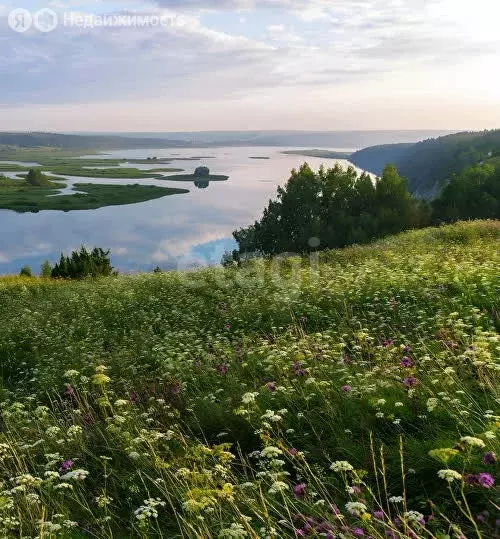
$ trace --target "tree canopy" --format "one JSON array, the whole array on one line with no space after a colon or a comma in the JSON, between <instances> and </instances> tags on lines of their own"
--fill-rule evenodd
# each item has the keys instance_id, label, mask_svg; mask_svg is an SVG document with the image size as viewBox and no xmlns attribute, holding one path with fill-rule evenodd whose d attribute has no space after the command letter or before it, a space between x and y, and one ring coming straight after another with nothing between
<instances>
[{"instance_id":1,"label":"tree canopy","mask_svg":"<svg viewBox=\"0 0 500 539\"><path fill-rule=\"evenodd\" d=\"M336 248L355 243L363 243L383 235L396 233L407 228L419 225L421 218L420 203L409 193L405 180L401 178L394 166L387 166L380 178L374 179L363 172L360 176L352 166L345 170L338 164L328 169L323 167L316 173L305 163L299 170L293 170L290 178L284 187L278 187L277 200L270 200L261 220L248 227L236 231L232 234L238 243L240 253L253 253L265 255L274 255L286 252L302 253L321 248Z\"/></svg>"},{"instance_id":2,"label":"tree canopy","mask_svg":"<svg viewBox=\"0 0 500 539\"><path fill-rule=\"evenodd\" d=\"M194 172L194 176L201 178L204 178L209 176L210 174L210 170L208 167L204 166L199 166L201 167L197 167Z\"/></svg>"},{"instance_id":3,"label":"tree canopy","mask_svg":"<svg viewBox=\"0 0 500 539\"><path fill-rule=\"evenodd\" d=\"M105 251L100 248L95 248L89 252L83 245L79 251L74 251L70 257L61 254L60 261L53 268L51 274L52 278L79 279L89 276L95 277L112 275L113 271L109 255L110 251Z\"/></svg>"},{"instance_id":4,"label":"tree canopy","mask_svg":"<svg viewBox=\"0 0 500 539\"><path fill-rule=\"evenodd\" d=\"M468 219L500 219L500 169L488 164L478 166L466 168L459 175L454 175L442 190L440 194L433 202L433 211L436 218L446 222Z\"/></svg>"}]
</instances>

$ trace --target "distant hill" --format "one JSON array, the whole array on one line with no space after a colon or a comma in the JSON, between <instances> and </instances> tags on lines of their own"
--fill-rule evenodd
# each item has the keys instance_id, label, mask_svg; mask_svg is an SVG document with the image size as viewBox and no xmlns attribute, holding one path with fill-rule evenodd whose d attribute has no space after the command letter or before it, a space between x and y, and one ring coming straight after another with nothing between
<instances>
[{"instance_id":1,"label":"distant hill","mask_svg":"<svg viewBox=\"0 0 500 539\"><path fill-rule=\"evenodd\" d=\"M136 138L112 135L73 135L52 133L36 132L0 132L0 146L15 146L27 148L44 147L54 147L73 150L88 149L110 150L151 148L151 149L188 147L192 146L189 142L177 140L173 140L158 138Z\"/></svg>"},{"instance_id":2,"label":"distant hill","mask_svg":"<svg viewBox=\"0 0 500 539\"><path fill-rule=\"evenodd\" d=\"M305 131L277 130L275 131L208 131L192 132L106 133L106 135L123 136L137 138L160 138L178 141L179 140L200 146L278 146L302 148L310 147L326 149L356 149L374 145L400 143L416 142L433 137L437 137L452 133L454 131L438 130L407 130L329 131ZM98 133L81 133L85 135L98 135Z\"/></svg>"},{"instance_id":3,"label":"distant hill","mask_svg":"<svg viewBox=\"0 0 500 539\"><path fill-rule=\"evenodd\" d=\"M445 181L468 166L478 164L496 155L500 155L500 130L478 132L465 132L427 140L414 144L398 144L370 147L351 154L350 161L357 166L376 174L381 174L384 167L388 163L396 165L401 175L408 179L410 190L417 196L424 198L431 198L437 194Z\"/></svg>"}]
</instances>

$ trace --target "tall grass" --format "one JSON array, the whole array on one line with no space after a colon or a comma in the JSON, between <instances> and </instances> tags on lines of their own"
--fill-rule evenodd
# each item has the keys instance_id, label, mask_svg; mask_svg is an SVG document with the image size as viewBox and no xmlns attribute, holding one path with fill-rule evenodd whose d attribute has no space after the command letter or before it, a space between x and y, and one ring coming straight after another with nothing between
<instances>
[{"instance_id":1,"label":"tall grass","mask_svg":"<svg viewBox=\"0 0 500 539\"><path fill-rule=\"evenodd\" d=\"M2 380L0 438L0 537L282 538L289 537L494 537L498 534L497 461L500 422L499 253L499 223L481 222L407 233L369 246L324 253L309 261L289 259L282 263L258 261L240 270L207 269L196 272L114 277L95 281L67 282L19 278L0 279L0 352Z\"/></svg>"}]
</instances>

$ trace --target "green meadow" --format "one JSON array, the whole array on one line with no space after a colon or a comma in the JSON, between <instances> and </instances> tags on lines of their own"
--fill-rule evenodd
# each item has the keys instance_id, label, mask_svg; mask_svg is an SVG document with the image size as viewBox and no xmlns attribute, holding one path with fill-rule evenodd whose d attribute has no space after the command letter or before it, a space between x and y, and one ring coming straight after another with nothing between
<instances>
[{"instance_id":1,"label":"green meadow","mask_svg":"<svg viewBox=\"0 0 500 539\"><path fill-rule=\"evenodd\" d=\"M0 533L3 537L126 538L297 538L494 538L498 533L497 456L500 452L500 223L493 221L477 221L407 232L371 244L295 257L248 261L239 268L208 268L196 271L143 274L74 281L13 277L0 279L1 426L0 431Z\"/></svg>"},{"instance_id":2,"label":"green meadow","mask_svg":"<svg viewBox=\"0 0 500 539\"><path fill-rule=\"evenodd\" d=\"M36 212L44 210L64 211L97 209L106 206L138 203L170 195L187 193L189 190L134 184L136 185L109 185L78 183L74 185L76 190L83 192L66 195L57 195L60 189L65 187L66 183L52 182L47 186L39 187L28 185L25 181L4 179L0 178L0 209L9 209L20 213L25 212Z\"/></svg>"}]
</instances>

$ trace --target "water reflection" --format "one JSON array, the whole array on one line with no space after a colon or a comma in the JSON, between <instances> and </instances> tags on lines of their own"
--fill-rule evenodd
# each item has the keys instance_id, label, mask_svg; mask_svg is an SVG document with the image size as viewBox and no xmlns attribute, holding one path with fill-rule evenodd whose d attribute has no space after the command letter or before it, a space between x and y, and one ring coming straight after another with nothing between
<instances>
[{"instance_id":1,"label":"water reflection","mask_svg":"<svg viewBox=\"0 0 500 539\"><path fill-rule=\"evenodd\" d=\"M64 212L42 211L36 214L20 214L7 210L0 210L0 273L18 272L21 266L29 264L36 272L45 259L56 262L61 251L68 252L84 244L90 247L98 246L111 249L113 263L118 270L128 272L150 270L157 265L164 269L187 268L194 264L218 264L225 249L235 248L231 232L258 219L269 199L275 196L276 187L288 180L291 168L296 168L306 160L314 167L318 167L323 160L279 153L286 148L264 148L269 160L249 159L254 155L260 155L257 147L243 148L220 148L208 150L175 150L180 158L206 155L198 161L174 161L172 166L186 169L184 174L192 174L197 166L204 165L210 166L211 174L229 175L230 180L209 182L205 185L206 180L191 182L155 179L149 180L123 180L70 178L68 191L73 183L144 184L189 188L190 192L132 205L102 208L97 210ZM147 158L149 154L162 158L172 157L172 151L167 150L138 150L114 152L109 156L133 159ZM158 165L148 165L144 168L153 168ZM131 165L138 168L142 165Z\"/></svg>"},{"instance_id":2,"label":"water reflection","mask_svg":"<svg viewBox=\"0 0 500 539\"><path fill-rule=\"evenodd\" d=\"M202 189L208 188L210 182L208 179L198 178L194 180L194 184L197 188Z\"/></svg>"}]
</instances>

